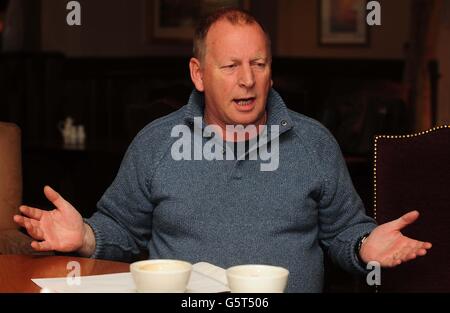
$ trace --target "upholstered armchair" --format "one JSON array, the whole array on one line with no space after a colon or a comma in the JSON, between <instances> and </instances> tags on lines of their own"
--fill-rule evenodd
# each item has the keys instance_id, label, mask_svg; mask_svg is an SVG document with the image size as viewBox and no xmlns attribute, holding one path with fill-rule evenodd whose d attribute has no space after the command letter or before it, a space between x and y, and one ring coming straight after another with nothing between
<instances>
[{"instance_id":1,"label":"upholstered armchair","mask_svg":"<svg viewBox=\"0 0 450 313\"><path fill-rule=\"evenodd\" d=\"M26 235L19 231L19 227L13 222L13 215L17 212L22 200L22 177L21 154L21 135L20 128L15 124L0 122L0 254L13 254L32 253L33 251L30 245L31 239Z\"/></svg>"},{"instance_id":2,"label":"upholstered armchair","mask_svg":"<svg viewBox=\"0 0 450 313\"><path fill-rule=\"evenodd\" d=\"M393 269L383 269L381 273L381 284L377 290L381 292L450 292L450 125L436 128L422 133L402 136L378 136L375 142L374 193L374 217L381 224L397 218L409 211L418 210L421 214L418 221L402 230L405 235L417 239L430 242L434 245L425 256L404 264Z\"/></svg>"}]
</instances>

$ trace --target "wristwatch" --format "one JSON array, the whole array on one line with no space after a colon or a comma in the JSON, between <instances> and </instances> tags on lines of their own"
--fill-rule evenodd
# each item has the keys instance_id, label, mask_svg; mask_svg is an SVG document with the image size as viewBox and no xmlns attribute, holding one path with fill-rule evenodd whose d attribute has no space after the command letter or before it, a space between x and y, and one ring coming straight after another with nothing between
<instances>
[{"instance_id":1,"label":"wristwatch","mask_svg":"<svg viewBox=\"0 0 450 313\"><path fill-rule=\"evenodd\" d=\"M367 264L361 259L360 255L360 251L363 244L368 237L369 237L370 233L367 233L365 234L359 238L355 247L355 251L357 258L359 261L359 262L365 266Z\"/></svg>"}]
</instances>

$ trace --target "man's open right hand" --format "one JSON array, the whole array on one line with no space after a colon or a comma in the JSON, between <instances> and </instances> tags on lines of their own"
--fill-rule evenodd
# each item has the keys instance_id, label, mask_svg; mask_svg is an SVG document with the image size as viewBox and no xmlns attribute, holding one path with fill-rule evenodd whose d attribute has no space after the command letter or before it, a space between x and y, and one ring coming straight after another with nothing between
<instances>
[{"instance_id":1,"label":"man's open right hand","mask_svg":"<svg viewBox=\"0 0 450 313\"><path fill-rule=\"evenodd\" d=\"M44 189L44 193L48 200L52 202L56 208L50 211L43 210L22 205L19 211L24 215L14 215L14 221L26 229L29 234L34 240L31 245L36 251L49 251L53 250L63 252L69 252L81 250L85 243L88 230L88 226L84 224L82 217L78 211L68 202L64 199L54 190L47 185Z\"/></svg>"}]
</instances>

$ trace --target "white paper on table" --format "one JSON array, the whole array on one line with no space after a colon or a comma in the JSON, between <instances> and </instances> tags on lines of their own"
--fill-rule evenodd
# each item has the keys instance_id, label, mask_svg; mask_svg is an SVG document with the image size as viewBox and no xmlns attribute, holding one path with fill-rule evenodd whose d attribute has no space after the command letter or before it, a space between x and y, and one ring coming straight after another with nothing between
<instances>
[{"instance_id":1,"label":"white paper on table","mask_svg":"<svg viewBox=\"0 0 450 313\"><path fill-rule=\"evenodd\" d=\"M76 282L76 277L62 278L35 278L30 280L47 292L66 293L132 293L136 292L135 285L130 272L125 273L109 274L102 275L84 276L79 277L80 281L79 285L75 284L69 285L70 282ZM226 292L230 291L227 285L226 270L217 266L205 262L201 262L193 265L191 276L187 288L187 293L211 293Z\"/></svg>"}]
</instances>

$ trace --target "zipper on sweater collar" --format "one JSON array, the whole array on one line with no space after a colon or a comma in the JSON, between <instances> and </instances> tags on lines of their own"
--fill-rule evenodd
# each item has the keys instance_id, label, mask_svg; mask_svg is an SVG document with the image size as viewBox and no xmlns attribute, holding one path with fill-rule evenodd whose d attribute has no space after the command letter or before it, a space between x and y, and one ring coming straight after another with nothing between
<instances>
[{"instance_id":1,"label":"zipper on sweater collar","mask_svg":"<svg viewBox=\"0 0 450 313\"><path fill-rule=\"evenodd\" d=\"M273 89L271 89L268 96L266 108L268 115L268 119L267 124L269 127L275 125L279 125L279 133L277 137L282 135L284 133L293 128L293 123L291 118L290 118L288 110L284 102L278 93ZM203 118L204 108L205 104L204 101L204 95L196 90L194 90L191 94L185 111L184 120L189 127L194 127L194 118L199 117ZM202 129L204 129L207 125L203 120Z\"/></svg>"}]
</instances>

